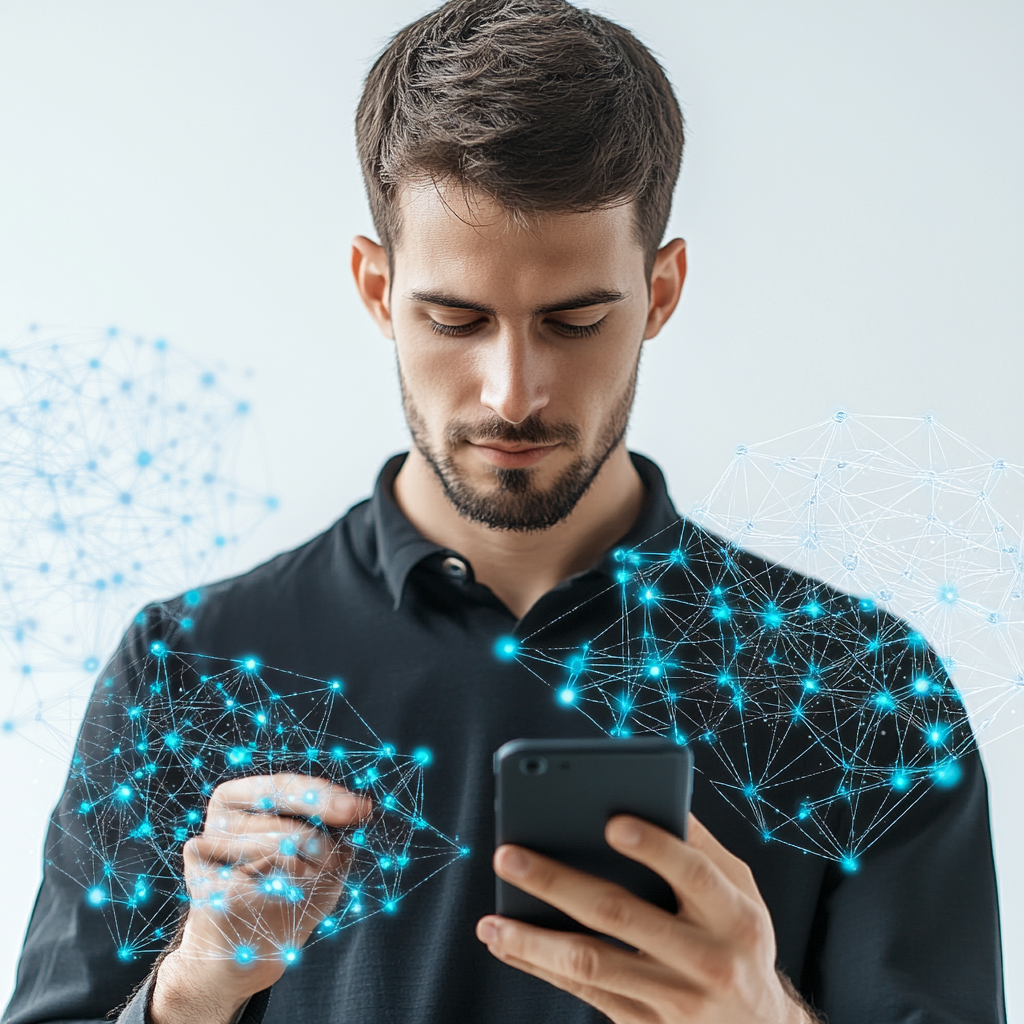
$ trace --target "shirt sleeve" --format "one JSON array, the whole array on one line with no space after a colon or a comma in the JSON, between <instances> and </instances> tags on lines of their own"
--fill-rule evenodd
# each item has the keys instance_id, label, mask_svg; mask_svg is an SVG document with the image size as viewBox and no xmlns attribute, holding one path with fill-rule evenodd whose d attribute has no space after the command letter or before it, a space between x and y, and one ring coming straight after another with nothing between
<instances>
[{"instance_id":1,"label":"shirt sleeve","mask_svg":"<svg viewBox=\"0 0 1024 1024\"><path fill-rule=\"evenodd\" d=\"M16 989L4 1015L3 1024L69 1021L105 1021L110 1013L123 1006L146 977L158 951L126 951L122 943L132 924L124 909L113 904L93 905L89 899L89 888L97 879L95 839L80 811L82 785L76 764L99 764L88 780L96 792L111 791L117 780L106 777L97 750L109 745L115 710L128 704L121 689L139 685L137 666L143 663L145 650L163 633L164 619L159 607L142 612L95 685L76 745L71 770L61 798L50 819L44 850L43 879L31 917L18 966ZM168 938L173 934L177 909L167 909Z\"/></svg>"},{"instance_id":2,"label":"shirt sleeve","mask_svg":"<svg viewBox=\"0 0 1024 1024\"><path fill-rule=\"evenodd\" d=\"M121 1012L117 1019L117 1024L152 1024L149 1011L152 981L150 978ZM231 1024L262 1024L272 992L271 987L252 996Z\"/></svg>"},{"instance_id":3,"label":"shirt sleeve","mask_svg":"<svg viewBox=\"0 0 1024 1024\"><path fill-rule=\"evenodd\" d=\"M931 789L863 859L856 873L843 876L837 868L830 889L823 898L818 935L810 951L812 968L804 986L817 1009L833 1024L1000 1024L1005 1021L997 896L988 814L987 788L980 756L975 749L960 762L964 774L952 789Z\"/></svg>"}]
</instances>

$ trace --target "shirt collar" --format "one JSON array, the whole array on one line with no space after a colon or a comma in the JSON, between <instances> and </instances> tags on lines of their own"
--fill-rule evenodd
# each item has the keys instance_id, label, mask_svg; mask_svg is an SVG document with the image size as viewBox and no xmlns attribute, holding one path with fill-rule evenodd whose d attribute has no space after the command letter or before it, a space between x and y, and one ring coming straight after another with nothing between
<instances>
[{"instance_id":1,"label":"shirt collar","mask_svg":"<svg viewBox=\"0 0 1024 1024\"><path fill-rule=\"evenodd\" d=\"M402 512L394 497L394 481L408 454L403 453L388 459L378 476L370 503L370 509L375 533L378 565L393 599L396 611L400 607L406 582L411 571L430 556L440 553L462 556L423 537ZM651 460L636 453L629 454L645 486L646 497L643 509L632 527L589 571L602 572L610 576L620 567L614 556L616 551L635 547L678 522L680 518L669 497L665 479L659 467Z\"/></svg>"}]
</instances>

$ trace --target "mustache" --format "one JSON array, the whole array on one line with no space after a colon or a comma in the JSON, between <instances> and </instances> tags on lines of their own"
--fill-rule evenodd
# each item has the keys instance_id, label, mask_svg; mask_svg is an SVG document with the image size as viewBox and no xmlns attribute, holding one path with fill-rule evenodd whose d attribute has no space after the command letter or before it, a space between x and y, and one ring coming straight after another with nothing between
<instances>
[{"instance_id":1,"label":"mustache","mask_svg":"<svg viewBox=\"0 0 1024 1024\"><path fill-rule=\"evenodd\" d=\"M499 441L511 444L526 444L539 445L564 443L571 447L578 447L580 440L580 430L570 423L545 423L536 414L517 424L509 423L495 416L476 423L457 420L452 421L445 427L444 438L450 448L464 442Z\"/></svg>"}]
</instances>

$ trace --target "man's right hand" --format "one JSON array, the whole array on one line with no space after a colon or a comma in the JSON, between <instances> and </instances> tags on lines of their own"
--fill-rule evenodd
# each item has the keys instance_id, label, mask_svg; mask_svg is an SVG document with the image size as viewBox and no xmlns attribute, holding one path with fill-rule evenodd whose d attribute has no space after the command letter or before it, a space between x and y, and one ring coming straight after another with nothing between
<instances>
[{"instance_id":1,"label":"man's right hand","mask_svg":"<svg viewBox=\"0 0 1024 1024\"><path fill-rule=\"evenodd\" d=\"M220 784L211 796L203 832L184 845L184 872L191 903L179 946L165 957L157 973L151 1004L152 1024L229 1024L252 995L274 984L296 957L315 926L337 906L352 854L339 833L326 830L351 828L371 812L371 802L323 779L291 774L239 778Z\"/></svg>"}]
</instances>

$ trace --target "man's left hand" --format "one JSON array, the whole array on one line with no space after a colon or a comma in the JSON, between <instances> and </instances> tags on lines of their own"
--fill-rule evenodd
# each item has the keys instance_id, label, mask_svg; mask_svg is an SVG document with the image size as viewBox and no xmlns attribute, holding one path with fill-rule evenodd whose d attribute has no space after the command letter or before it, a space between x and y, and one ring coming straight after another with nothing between
<instances>
[{"instance_id":1,"label":"man's left hand","mask_svg":"<svg viewBox=\"0 0 1024 1024\"><path fill-rule=\"evenodd\" d=\"M686 842L642 820L622 815L609 820L605 839L619 852L651 868L670 884L679 906L673 915L613 884L517 846L504 845L495 852L494 867L499 877L568 914L586 927L635 947L633 953L591 936L557 932L493 915L480 919L476 935L498 959L569 992L598 1009L617 1024L674 1024L681 1022L748 1024L808 1024L812 1019L787 989L776 969L776 946L771 918L747 865L727 851L691 814Z\"/></svg>"}]
</instances>

